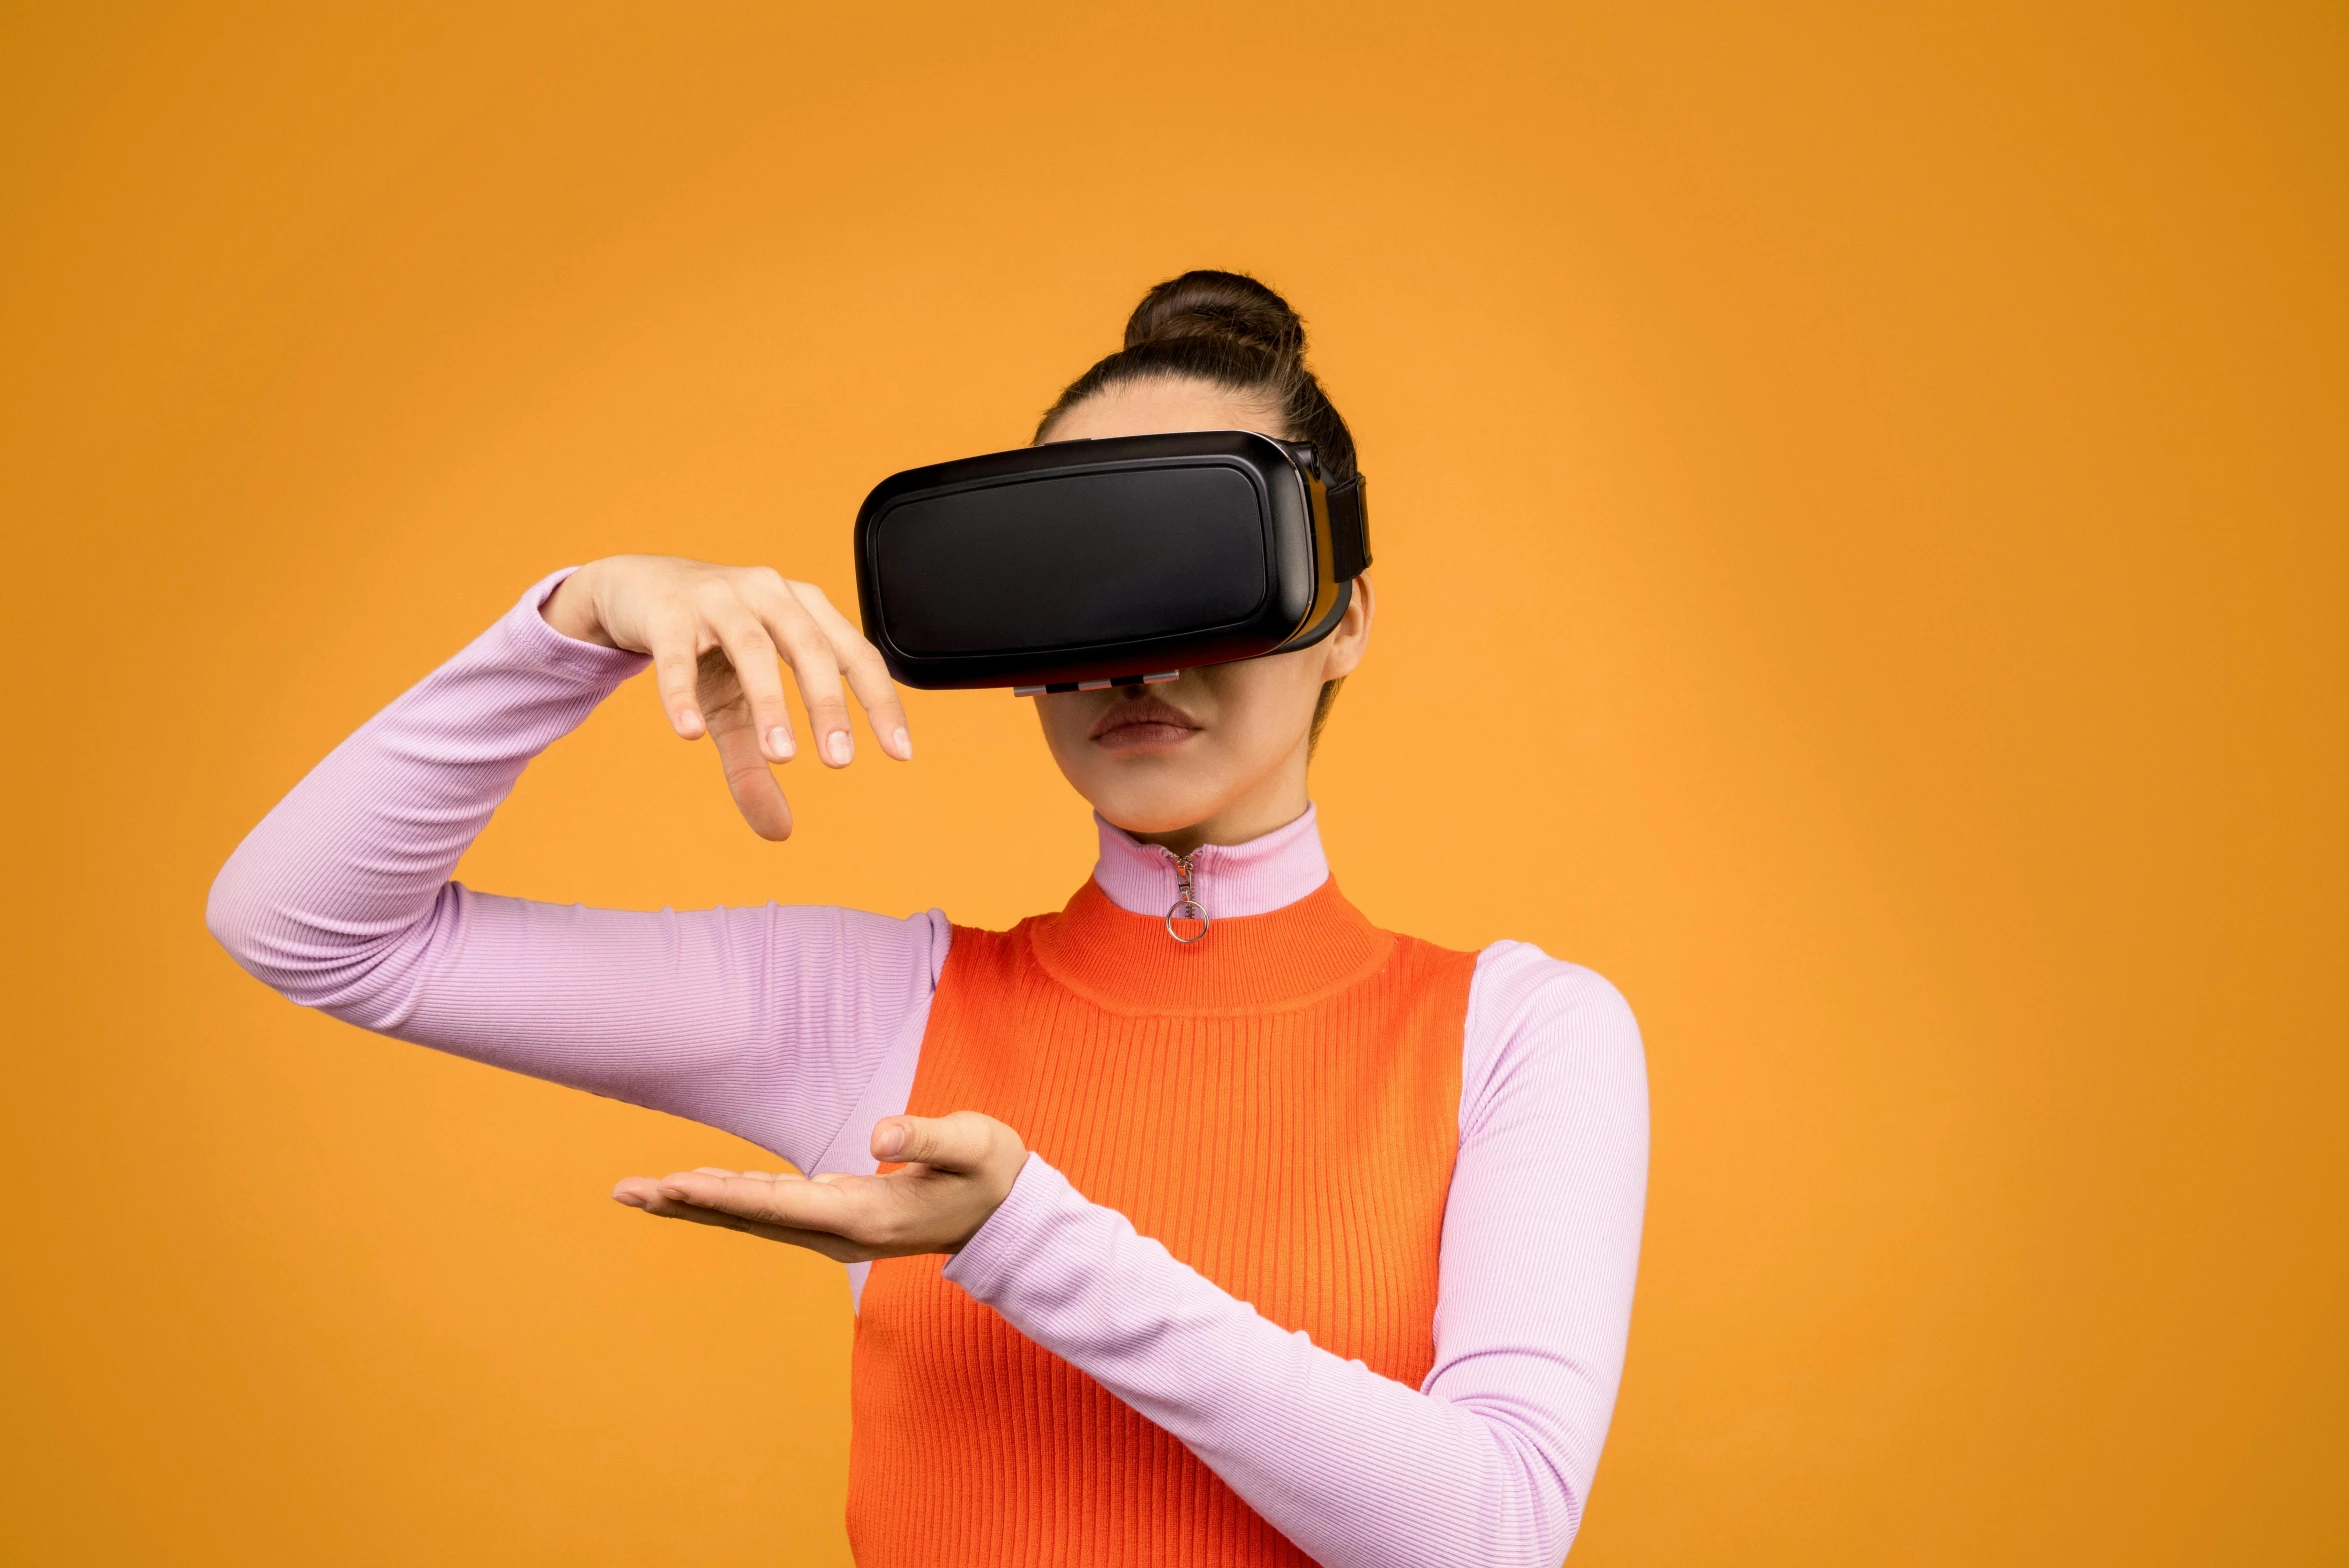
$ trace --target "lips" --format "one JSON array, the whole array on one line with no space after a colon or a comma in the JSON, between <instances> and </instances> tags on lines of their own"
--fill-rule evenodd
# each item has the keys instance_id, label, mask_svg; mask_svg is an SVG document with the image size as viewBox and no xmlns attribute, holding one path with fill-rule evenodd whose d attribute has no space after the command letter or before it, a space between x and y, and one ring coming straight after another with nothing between
<instances>
[{"instance_id":1,"label":"lips","mask_svg":"<svg viewBox=\"0 0 2349 1568\"><path fill-rule=\"evenodd\" d=\"M1122 700L1105 710L1091 727L1090 738L1110 745L1151 747L1178 744L1203 727L1188 714L1155 694L1145 694Z\"/></svg>"}]
</instances>

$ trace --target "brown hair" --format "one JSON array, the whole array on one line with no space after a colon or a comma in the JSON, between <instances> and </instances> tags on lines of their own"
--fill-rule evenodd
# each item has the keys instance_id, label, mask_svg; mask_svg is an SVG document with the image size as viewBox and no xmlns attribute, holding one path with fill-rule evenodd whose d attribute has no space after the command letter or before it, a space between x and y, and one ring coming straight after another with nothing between
<instances>
[{"instance_id":1,"label":"brown hair","mask_svg":"<svg viewBox=\"0 0 2349 1568\"><path fill-rule=\"evenodd\" d=\"M1043 443L1062 414L1096 395L1130 382L1168 376L1204 381L1265 405L1286 438L1312 444L1320 468L1334 485L1355 476L1357 457L1350 430L1305 361L1306 334L1303 321L1285 299L1250 276L1225 271L1195 270L1157 284L1148 291L1127 320L1123 345L1071 383L1041 419L1034 440ZM1316 747L1343 678L1325 682L1316 705L1309 744Z\"/></svg>"}]
</instances>

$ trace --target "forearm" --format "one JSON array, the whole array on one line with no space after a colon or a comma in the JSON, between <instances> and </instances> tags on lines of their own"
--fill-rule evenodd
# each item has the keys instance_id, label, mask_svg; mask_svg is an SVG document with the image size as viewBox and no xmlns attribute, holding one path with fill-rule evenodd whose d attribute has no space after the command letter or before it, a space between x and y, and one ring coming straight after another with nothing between
<instances>
[{"instance_id":1,"label":"forearm","mask_svg":"<svg viewBox=\"0 0 2349 1568\"><path fill-rule=\"evenodd\" d=\"M578 725L643 659L563 638L536 618L535 605L557 579L550 578L455 657L372 718L311 771L239 846L213 884L206 916L214 934L246 970L293 1000L379 1027L398 1006L409 966L458 909L445 894L449 874L536 754Z\"/></svg>"},{"instance_id":2,"label":"forearm","mask_svg":"<svg viewBox=\"0 0 2349 1568\"><path fill-rule=\"evenodd\" d=\"M949 934L935 913L906 920L826 907L627 911L553 905L476 893L446 879L531 758L573 728L643 660L562 637L538 617L543 582L502 620L336 748L241 845L215 884L208 916L214 933L246 969L291 999L363 1027L534 1076L691 1117L743 1135L803 1165L832 1141L883 1060L917 1040Z\"/></svg>"},{"instance_id":3,"label":"forearm","mask_svg":"<svg viewBox=\"0 0 2349 1568\"><path fill-rule=\"evenodd\" d=\"M1172 1257L1113 1210L1086 1201L1050 1166L1033 1155L1008 1200L945 1270L947 1278L1002 1314L1020 1332L1079 1368L1189 1448L1257 1511L1326 1568L1555 1563L1562 1554L1573 1499L1506 1411L1426 1395L1316 1347L1304 1334L1285 1331Z\"/></svg>"}]
</instances>

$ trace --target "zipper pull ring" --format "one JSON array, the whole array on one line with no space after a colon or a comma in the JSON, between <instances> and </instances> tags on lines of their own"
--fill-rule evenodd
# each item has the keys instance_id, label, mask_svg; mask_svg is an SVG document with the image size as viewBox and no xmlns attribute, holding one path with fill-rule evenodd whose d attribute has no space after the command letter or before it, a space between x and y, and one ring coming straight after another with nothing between
<instances>
[{"instance_id":1,"label":"zipper pull ring","mask_svg":"<svg viewBox=\"0 0 2349 1568\"><path fill-rule=\"evenodd\" d=\"M1190 856L1173 856L1178 875L1177 900L1170 908L1165 918L1165 927L1170 938L1185 946L1203 939L1211 923L1211 917L1195 897L1192 882L1192 860ZM1186 936L1176 929L1177 920L1198 922L1198 931Z\"/></svg>"}]
</instances>

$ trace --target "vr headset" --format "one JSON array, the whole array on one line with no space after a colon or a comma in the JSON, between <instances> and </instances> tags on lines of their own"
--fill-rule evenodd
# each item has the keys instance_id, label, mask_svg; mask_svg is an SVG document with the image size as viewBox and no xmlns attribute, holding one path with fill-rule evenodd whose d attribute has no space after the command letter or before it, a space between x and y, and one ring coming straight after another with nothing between
<instances>
[{"instance_id":1,"label":"vr headset","mask_svg":"<svg viewBox=\"0 0 2349 1568\"><path fill-rule=\"evenodd\" d=\"M1370 557L1361 478L1330 486L1309 447L1239 430L1059 442L908 470L882 481L864 501L855 527L855 560L864 631L898 682L919 689L1010 687L1020 696L1173 680L1182 670L1311 646L1334 630Z\"/></svg>"}]
</instances>

